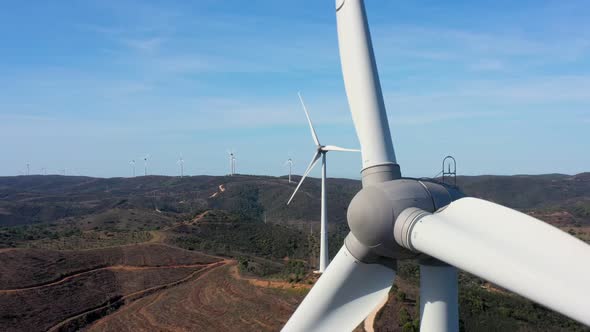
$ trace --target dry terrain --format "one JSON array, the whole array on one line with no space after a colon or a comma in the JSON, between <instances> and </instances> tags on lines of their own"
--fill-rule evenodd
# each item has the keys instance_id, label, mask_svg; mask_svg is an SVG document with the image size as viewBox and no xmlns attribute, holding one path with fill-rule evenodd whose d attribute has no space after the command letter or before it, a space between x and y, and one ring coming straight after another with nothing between
<instances>
[{"instance_id":1,"label":"dry terrain","mask_svg":"<svg viewBox=\"0 0 590 332\"><path fill-rule=\"evenodd\" d=\"M255 286L247 280L236 279L231 271L235 263L230 263L207 270L192 281L166 289L145 297L94 323L89 327L89 331L249 331L278 331L292 313L302 297L301 292L281 290L263 286Z\"/></svg>"},{"instance_id":2,"label":"dry terrain","mask_svg":"<svg viewBox=\"0 0 590 332\"><path fill-rule=\"evenodd\" d=\"M239 275L235 261L206 255L154 242L164 238L162 232L153 232L152 241L144 244L90 250L68 251L57 251L33 249L4 249L0 251L0 331L71 331L86 327L91 330L124 331L148 330L152 331L183 330L217 331L221 330L260 331L278 330L286 321L309 287L308 285L292 286L288 283L275 281L264 282L253 278L245 278Z\"/></svg>"},{"instance_id":3,"label":"dry terrain","mask_svg":"<svg viewBox=\"0 0 590 332\"><path fill-rule=\"evenodd\" d=\"M199 271L220 264L220 259L160 244L144 244L83 251L55 251L32 249L5 249L0 254L0 330L7 331L25 331L46 330L56 327L78 327L94 317L104 314L101 310L114 310L130 298L140 296L147 291L153 291L183 281L187 281ZM75 317L82 321L71 321Z\"/></svg>"},{"instance_id":4,"label":"dry terrain","mask_svg":"<svg viewBox=\"0 0 590 332\"><path fill-rule=\"evenodd\" d=\"M163 244L151 243L149 244L132 245L90 250L66 251L59 251L36 249L3 249L0 253L0 290L23 288L47 284L77 273L95 270L106 267L122 265L131 266L153 266L188 265L212 263L219 259Z\"/></svg>"},{"instance_id":5,"label":"dry terrain","mask_svg":"<svg viewBox=\"0 0 590 332\"><path fill-rule=\"evenodd\" d=\"M320 180L310 178L301 188L301 194L288 208L285 203L295 187L285 178L237 175L229 177L196 176L183 178L158 176L104 179L83 177L41 176L0 177L0 331L71 331L83 329L113 331L189 331L277 331L291 314L315 280L311 272L317 266ZM467 194L503 204L544 220L590 244L590 172L575 175L501 176L458 177L457 182ZM589 331L582 326L480 279L460 272L460 329L468 331ZM419 270L415 261L399 262L398 277L386 303L354 331L417 331ZM330 178L328 187L330 254L334 256L347 233L346 208L360 186L360 181Z\"/></svg>"}]
</instances>

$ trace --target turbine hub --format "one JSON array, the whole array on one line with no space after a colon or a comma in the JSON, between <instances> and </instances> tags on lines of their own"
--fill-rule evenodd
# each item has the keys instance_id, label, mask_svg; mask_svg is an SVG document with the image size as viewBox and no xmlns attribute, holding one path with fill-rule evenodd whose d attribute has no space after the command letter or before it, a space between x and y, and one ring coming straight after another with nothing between
<instances>
[{"instance_id":1,"label":"turbine hub","mask_svg":"<svg viewBox=\"0 0 590 332\"><path fill-rule=\"evenodd\" d=\"M351 233L347 236L345 243L350 252L359 260L368 263L381 263L393 259L407 259L416 257L419 253L413 252L398 244L394 235L396 230L396 221L400 214L408 208L419 208L425 211L433 212L464 196L457 188L436 182L405 178L403 178L366 186L355 195L348 208L347 217Z\"/></svg>"}]
</instances>

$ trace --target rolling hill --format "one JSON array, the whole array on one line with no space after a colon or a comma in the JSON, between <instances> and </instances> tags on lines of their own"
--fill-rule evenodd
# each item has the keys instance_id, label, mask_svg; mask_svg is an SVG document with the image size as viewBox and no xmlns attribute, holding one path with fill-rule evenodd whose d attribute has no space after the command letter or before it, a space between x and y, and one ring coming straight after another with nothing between
<instances>
[{"instance_id":1,"label":"rolling hill","mask_svg":"<svg viewBox=\"0 0 590 332\"><path fill-rule=\"evenodd\" d=\"M86 328L90 330L183 329L197 326L205 331L233 328L241 330L276 330L284 323L315 279L311 272L317 264L320 180L312 178L307 180L289 208L284 204L296 186L284 178L237 175L220 176L108 178L45 176L0 177L0 312L0 329L10 331L35 330L65 331ZM483 198L515 208L553 224L590 243L590 172L574 175L463 176L457 178L457 184L469 195ZM460 273L461 327L468 331L522 330L537 331L586 330L574 322L468 274ZM375 331L416 331L419 271L414 261L404 261L399 264L398 278L386 304L373 318ZM360 187L360 181L330 178L328 182L330 254L334 255L348 232L345 209ZM56 307L50 299L59 299Z\"/></svg>"},{"instance_id":2,"label":"rolling hill","mask_svg":"<svg viewBox=\"0 0 590 332\"><path fill-rule=\"evenodd\" d=\"M50 176L32 176L0 177L0 226L9 226L59 222L104 214L111 210L155 211L159 217L148 217L150 228L155 225L164 226L167 222L212 209L224 210L239 215L242 219L261 220L265 217L270 222L309 221L318 220L320 179L311 178L306 181L291 205L287 207L285 203L295 186L284 178L237 175L233 176L204 176L178 177L150 176L131 178L101 178ZM543 213L552 212L564 212L569 214L571 223L590 224L590 173L582 173L573 176L560 174L501 176L459 176L456 183L468 195L487 199L519 210ZM360 188L360 182L355 180L332 178L328 179L329 214L331 223L342 223L346 221L346 209L353 196ZM132 222L124 227L132 227Z\"/></svg>"}]
</instances>

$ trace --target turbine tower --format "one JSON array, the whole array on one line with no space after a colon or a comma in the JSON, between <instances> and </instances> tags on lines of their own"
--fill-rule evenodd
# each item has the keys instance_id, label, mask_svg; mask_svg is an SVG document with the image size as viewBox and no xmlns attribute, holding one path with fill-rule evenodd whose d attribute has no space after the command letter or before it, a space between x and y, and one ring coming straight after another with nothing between
<instances>
[{"instance_id":1,"label":"turbine tower","mask_svg":"<svg viewBox=\"0 0 590 332\"><path fill-rule=\"evenodd\" d=\"M590 245L542 221L503 206L480 199L465 197L456 187L431 181L403 178L395 156L370 36L363 0L336 0L337 27L341 63L347 98L355 127L362 149L362 188L350 203L347 214L350 231L336 257L308 294L284 327L282 331L352 331L387 295L395 277L397 260L418 258L420 262L420 330L424 332L437 331L459 331L457 267L585 324L590 326L590 309L588 305L590 290Z\"/></svg>"},{"instance_id":2,"label":"turbine tower","mask_svg":"<svg viewBox=\"0 0 590 332\"><path fill-rule=\"evenodd\" d=\"M27 168L27 173L26 174L27 176L30 175L30 163L27 162L26 164Z\"/></svg>"},{"instance_id":3,"label":"turbine tower","mask_svg":"<svg viewBox=\"0 0 590 332\"><path fill-rule=\"evenodd\" d=\"M292 158L290 158L285 162L284 166L288 165L289 167L288 183L292 183L291 177L292 173L292 170L293 162Z\"/></svg>"},{"instance_id":4,"label":"turbine tower","mask_svg":"<svg viewBox=\"0 0 590 332\"><path fill-rule=\"evenodd\" d=\"M180 156L177 162L177 163L180 167L180 177L183 177L183 171L184 161L181 153Z\"/></svg>"},{"instance_id":5,"label":"turbine tower","mask_svg":"<svg viewBox=\"0 0 590 332\"><path fill-rule=\"evenodd\" d=\"M147 176L148 162L150 156L148 153L144 158L144 176Z\"/></svg>"},{"instance_id":6,"label":"turbine tower","mask_svg":"<svg viewBox=\"0 0 590 332\"><path fill-rule=\"evenodd\" d=\"M135 160L131 160L129 163L132 167L132 172L134 178L136 176L135 167L136 162Z\"/></svg>"},{"instance_id":7,"label":"turbine tower","mask_svg":"<svg viewBox=\"0 0 590 332\"><path fill-rule=\"evenodd\" d=\"M308 167L304 173L292 195L286 205L290 203L306 177L316 164L321 157L322 161L321 184L321 220L320 243L320 256L319 273L323 273L329 263L328 248L327 225L327 210L326 187L326 154L330 151L355 152L359 152L361 150L344 148L331 145L321 145L318 138L307 110L302 97L300 93L298 93L299 99L306 116L310 129L312 138L316 146L316 151Z\"/></svg>"}]
</instances>

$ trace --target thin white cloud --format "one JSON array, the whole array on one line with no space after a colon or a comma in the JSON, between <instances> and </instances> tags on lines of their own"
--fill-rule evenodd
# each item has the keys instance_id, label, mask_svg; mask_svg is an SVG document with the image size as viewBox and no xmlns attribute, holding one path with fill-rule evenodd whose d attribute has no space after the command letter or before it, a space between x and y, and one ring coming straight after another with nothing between
<instances>
[{"instance_id":1,"label":"thin white cloud","mask_svg":"<svg viewBox=\"0 0 590 332\"><path fill-rule=\"evenodd\" d=\"M132 39L124 40L124 43L133 49L142 52L150 53L150 54L155 52L159 50L163 42L163 38L157 37L148 37L150 38L136 39Z\"/></svg>"},{"instance_id":2,"label":"thin white cloud","mask_svg":"<svg viewBox=\"0 0 590 332\"><path fill-rule=\"evenodd\" d=\"M481 59L481 60L477 62L470 65L470 69L477 71L503 71L506 69L506 65L502 61L495 59Z\"/></svg>"}]
</instances>

